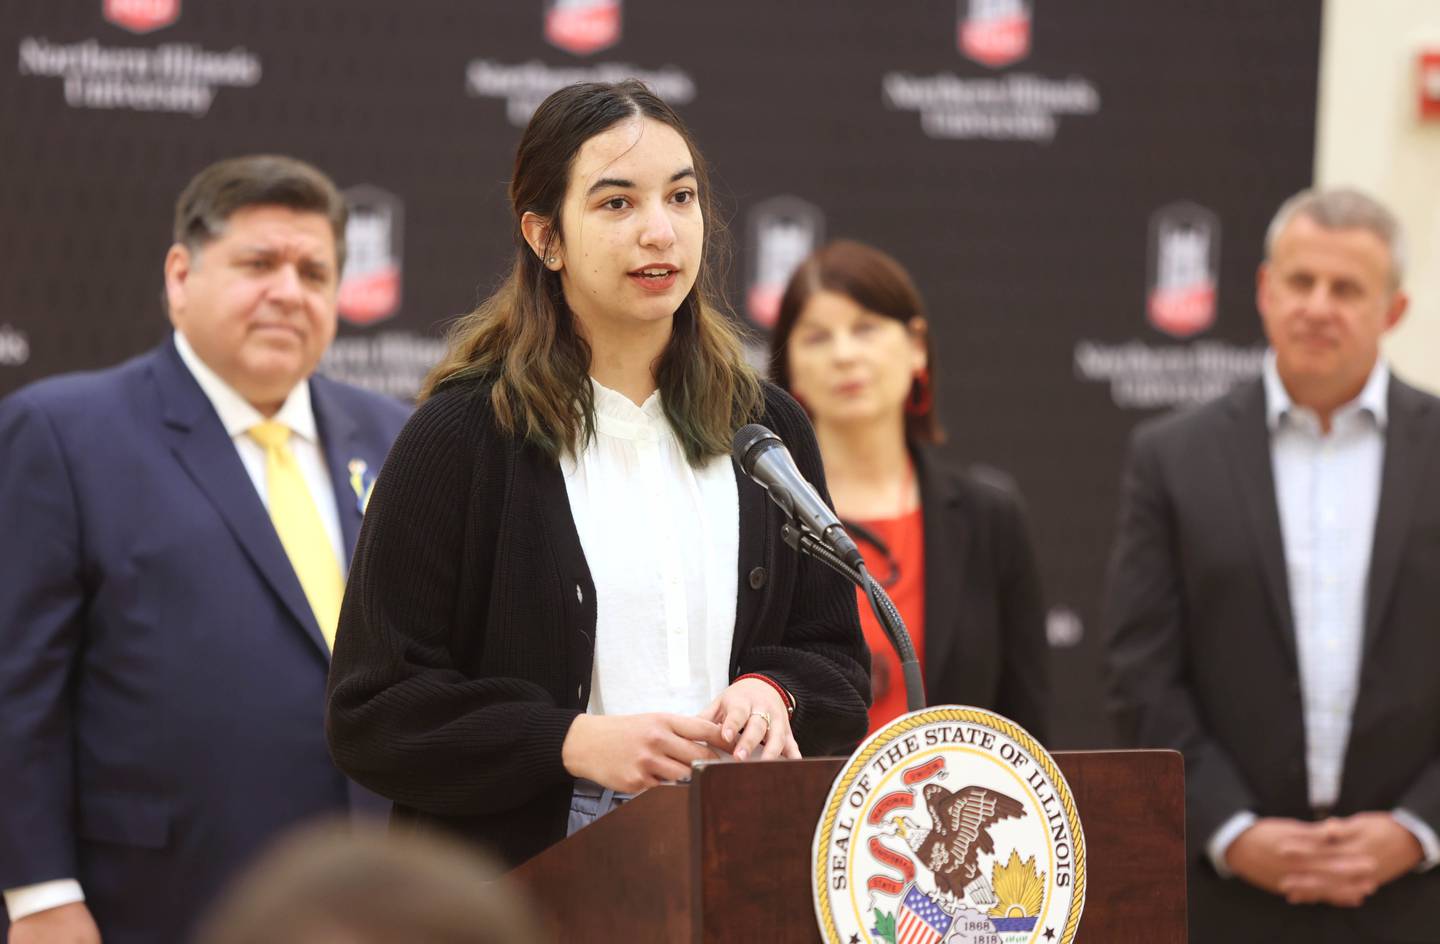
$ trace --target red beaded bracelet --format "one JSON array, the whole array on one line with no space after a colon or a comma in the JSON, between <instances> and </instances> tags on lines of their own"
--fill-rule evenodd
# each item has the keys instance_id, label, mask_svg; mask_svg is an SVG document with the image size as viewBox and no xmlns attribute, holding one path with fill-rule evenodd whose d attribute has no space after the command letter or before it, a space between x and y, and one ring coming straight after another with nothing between
<instances>
[{"instance_id":1,"label":"red beaded bracelet","mask_svg":"<svg viewBox=\"0 0 1440 944\"><path fill-rule=\"evenodd\" d=\"M747 673L738 677L733 681L737 682L746 679L754 679L764 682L773 688L781 698L787 710L787 716L793 716L796 706L795 698L775 680L765 675L757 673Z\"/></svg>"}]
</instances>

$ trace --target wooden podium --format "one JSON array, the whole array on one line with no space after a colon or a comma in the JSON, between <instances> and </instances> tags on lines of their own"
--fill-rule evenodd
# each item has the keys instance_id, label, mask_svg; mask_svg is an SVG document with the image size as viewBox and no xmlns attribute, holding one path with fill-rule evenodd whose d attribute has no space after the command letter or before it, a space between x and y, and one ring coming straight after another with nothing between
<instances>
[{"instance_id":1,"label":"wooden podium","mask_svg":"<svg viewBox=\"0 0 1440 944\"><path fill-rule=\"evenodd\" d=\"M819 942L812 901L810 851L817 820L844 758L713 764L697 767L691 784L654 788L512 872L554 920L564 942ZM1088 884L1085 908L1076 941L1085 944L1178 944L1186 939L1184 784L1181 755L1170 751L1054 752L1074 796L1086 840Z\"/></svg>"}]
</instances>

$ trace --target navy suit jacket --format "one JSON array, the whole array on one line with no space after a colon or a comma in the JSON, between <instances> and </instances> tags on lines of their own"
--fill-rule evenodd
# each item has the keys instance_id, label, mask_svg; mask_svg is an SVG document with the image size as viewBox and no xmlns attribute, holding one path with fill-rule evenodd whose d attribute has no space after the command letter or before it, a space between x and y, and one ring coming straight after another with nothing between
<instances>
[{"instance_id":1,"label":"navy suit jacket","mask_svg":"<svg viewBox=\"0 0 1440 944\"><path fill-rule=\"evenodd\" d=\"M0 402L0 889L66 877L78 878L107 944L181 941L200 910L261 845L292 823L350 808L359 797L330 761L322 728L328 655L317 624L265 509L218 417L170 342L111 370L41 380ZM376 472L409 411L396 401L317 377L310 380L313 409L333 482L347 557L362 520L347 466L356 458Z\"/></svg>"}]
</instances>

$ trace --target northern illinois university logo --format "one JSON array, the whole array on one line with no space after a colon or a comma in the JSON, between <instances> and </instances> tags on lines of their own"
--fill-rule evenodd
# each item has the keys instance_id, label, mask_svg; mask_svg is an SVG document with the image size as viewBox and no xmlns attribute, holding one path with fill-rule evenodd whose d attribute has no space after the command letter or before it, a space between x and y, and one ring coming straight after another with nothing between
<instances>
[{"instance_id":1,"label":"northern illinois university logo","mask_svg":"<svg viewBox=\"0 0 1440 944\"><path fill-rule=\"evenodd\" d=\"M103 14L108 21L120 27L135 33L145 33L169 26L177 20L180 14L181 0L103 0Z\"/></svg>"},{"instance_id":2,"label":"northern illinois university logo","mask_svg":"<svg viewBox=\"0 0 1440 944\"><path fill-rule=\"evenodd\" d=\"M349 213L345 234L347 257L338 293L338 310L341 317L355 325L368 325L396 314L401 298L401 246L403 207L398 198L376 187L361 184L344 193Z\"/></svg>"},{"instance_id":3,"label":"northern illinois university logo","mask_svg":"<svg viewBox=\"0 0 1440 944\"><path fill-rule=\"evenodd\" d=\"M957 47L962 54L983 65L993 68L999 68L1023 59L1030 52L1032 19L1032 0L958 0L959 6L957 33Z\"/></svg>"},{"instance_id":4,"label":"northern illinois university logo","mask_svg":"<svg viewBox=\"0 0 1440 944\"><path fill-rule=\"evenodd\" d=\"M906 714L865 741L839 775L828 798L812 846L814 901L822 935L827 944L1066 944L1075 939L1084 903L1086 880L1083 832L1068 785L1051 757L1026 731L999 715L976 708L946 706Z\"/></svg>"},{"instance_id":5,"label":"northern illinois university logo","mask_svg":"<svg viewBox=\"0 0 1440 944\"><path fill-rule=\"evenodd\" d=\"M770 328L775 324L785 288L795 269L822 242L825 220L820 209L801 199L787 195L772 198L754 206L748 216L749 251L746 307L751 320L759 326Z\"/></svg>"},{"instance_id":6,"label":"northern illinois university logo","mask_svg":"<svg viewBox=\"0 0 1440 944\"><path fill-rule=\"evenodd\" d=\"M1150 220L1150 233L1147 314L1150 322L1158 330L1177 338L1189 337L1210 328L1216 319L1220 225L1216 215L1202 206L1184 202L1168 205L1155 212Z\"/></svg>"},{"instance_id":7,"label":"northern illinois university logo","mask_svg":"<svg viewBox=\"0 0 1440 944\"><path fill-rule=\"evenodd\" d=\"M552 44L576 55L588 55L615 44L620 39L622 19L621 0L547 0L545 14L545 39Z\"/></svg>"}]
</instances>

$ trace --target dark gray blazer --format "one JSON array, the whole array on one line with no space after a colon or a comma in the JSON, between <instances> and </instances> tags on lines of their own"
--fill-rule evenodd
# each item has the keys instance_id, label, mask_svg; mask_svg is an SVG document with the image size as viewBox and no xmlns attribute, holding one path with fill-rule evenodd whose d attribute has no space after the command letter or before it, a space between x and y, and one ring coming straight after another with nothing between
<instances>
[{"instance_id":1,"label":"dark gray blazer","mask_svg":"<svg viewBox=\"0 0 1440 944\"><path fill-rule=\"evenodd\" d=\"M1112 706L1123 736L1138 746L1181 749L1186 759L1192 941L1296 940L1297 921L1317 921L1316 930L1349 929L1355 939L1440 940L1434 905L1440 901L1440 871L1404 877L1381 890L1357 911L1293 907L1238 880L1221 880L1207 860L1204 846L1215 830L1237 811L1310 820L1300 684L1262 385L1257 379L1206 405L1142 424L1133 438L1124 479L1119 531L1109 570L1106 611L1107 657ZM1391 378L1381 490L1368 583L1360 684L1335 814L1404 807L1440 830L1440 484L1440 401Z\"/></svg>"}]
</instances>

